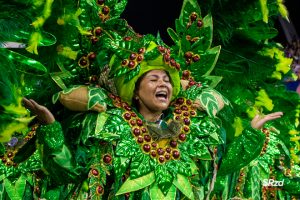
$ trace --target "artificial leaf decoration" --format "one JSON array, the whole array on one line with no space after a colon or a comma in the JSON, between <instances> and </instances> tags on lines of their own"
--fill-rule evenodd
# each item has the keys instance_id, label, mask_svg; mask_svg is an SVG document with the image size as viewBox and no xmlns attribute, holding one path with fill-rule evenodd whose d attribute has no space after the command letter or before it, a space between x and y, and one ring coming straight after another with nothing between
<instances>
[{"instance_id":1,"label":"artificial leaf decoration","mask_svg":"<svg viewBox=\"0 0 300 200\"><path fill-rule=\"evenodd\" d=\"M259 108L263 107L267 109L268 111L272 111L274 107L274 105L272 101L269 97L269 96L264 89L262 89L258 92L258 96L255 99L255 105L253 105Z\"/></svg>"},{"instance_id":2,"label":"artificial leaf decoration","mask_svg":"<svg viewBox=\"0 0 300 200\"><path fill-rule=\"evenodd\" d=\"M216 114L219 110L219 105L218 100L212 91L206 90L205 92L204 90L202 94L198 96L199 101L200 99L201 104L205 109L208 112L209 116L215 116Z\"/></svg>"},{"instance_id":3,"label":"artificial leaf decoration","mask_svg":"<svg viewBox=\"0 0 300 200\"><path fill-rule=\"evenodd\" d=\"M193 63L190 67L189 65L189 69L192 73L193 74L196 81L199 81L203 79L202 76L207 76L211 73L214 68L216 63L217 63L219 55L221 50L221 46L216 46L215 48L209 49L202 54L200 56L200 61Z\"/></svg>"},{"instance_id":4,"label":"artificial leaf decoration","mask_svg":"<svg viewBox=\"0 0 300 200\"><path fill-rule=\"evenodd\" d=\"M105 107L106 106L105 101L107 99L107 95L106 94L102 88L89 87L88 89L89 93L88 96L89 98L88 103L88 107L87 109L89 110L98 104L99 104Z\"/></svg>"},{"instance_id":5,"label":"artificial leaf decoration","mask_svg":"<svg viewBox=\"0 0 300 200\"><path fill-rule=\"evenodd\" d=\"M127 156L132 156L136 153L134 152L139 148L137 147L135 142L131 140L121 140L118 145L116 151L116 155L120 156L129 157Z\"/></svg>"},{"instance_id":6,"label":"artificial leaf decoration","mask_svg":"<svg viewBox=\"0 0 300 200\"><path fill-rule=\"evenodd\" d=\"M250 40L259 41L267 39L273 38L278 35L278 33L277 29L270 27L269 27L266 25L256 25L258 26L244 28L242 27L236 29L235 33L240 35Z\"/></svg>"},{"instance_id":7,"label":"artificial leaf decoration","mask_svg":"<svg viewBox=\"0 0 300 200\"><path fill-rule=\"evenodd\" d=\"M183 160L179 160L177 161L176 162L176 166L175 164L177 171L177 173L181 173L182 174L186 176L190 176L192 175L191 172L191 167L189 163L185 161L187 161L188 160L182 161ZM182 153L182 157L184 157L184 153ZM176 173L173 173L173 175L176 174ZM189 158L188 161L190 161Z\"/></svg>"},{"instance_id":8,"label":"artificial leaf decoration","mask_svg":"<svg viewBox=\"0 0 300 200\"><path fill-rule=\"evenodd\" d=\"M172 40L175 42L179 41L180 38L179 37L175 31L171 28L168 28L167 31Z\"/></svg>"},{"instance_id":9,"label":"artificial leaf decoration","mask_svg":"<svg viewBox=\"0 0 300 200\"><path fill-rule=\"evenodd\" d=\"M84 141L88 140L89 137L93 135L94 135L95 131L97 115L98 114L92 113L86 116L85 117L82 123L83 129L82 133L82 137Z\"/></svg>"},{"instance_id":10,"label":"artificial leaf decoration","mask_svg":"<svg viewBox=\"0 0 300 200\"><path fill-rule=\"evenodd\" d=\"M40 32L36 32L32 34L30 39L29 41L29 45L26 49L27 51L31 53L38 54L38 50L37 49L38 45L42 39L41 33Z\"/></svg>"},{"instance_id":11,"label":"artificial leaf decoration","mask_svg":"<svg viewBox=\"0 0 300 200\"><path fill-rule=\"evenodd\" d=\"M207 50L211 47L213 36L213 32L212 34L213 28L212 16L209 14L208 13L201 21L202 24L203 22L203 26L202 27L198 27L195 23L192 27L191 25L192 30L188 31L188 34L190 34L192 38L198 38L198 40L190 46L192 51L201 53Z\"/></svg>"},{"instance_id":12,"label":"artificial leaf decoration","mask_svg":"<svg viewBox=\"0 0 300 200\"><path fill-rule=\"evenodd\" d=\"M191 146L190 151L190 155L197 158L204 160L212 160L211 155L205 144L204 144L199 140L192 145ZM198 150L202 149L201 150L201 151Z\"/></svg>"},{"instance_id":13,"label":"artificial leaf decoration","mask_svg":"<svg viewBox=\"0 0 300 200\"><path fill-rule=\"evenodd\" d=\"M27 130L27 129L28 124L36 117L34 116L31 117L28 111L22 104L22 99L20 89L16 88L18 86L10 86L5 84L5 82L0 81L0 87L1 85L4 89L6 86L10 93L11 91L9 98L7 95L7 99L1 99L0 102L1 113L0 122L0 142L5 142L9 141L11 137L15 132L20 132ZM0 94L1 96L2 98L2 94Z\"/></svg>"},{"instance_id":14,"label":"artificial leaf decoration","mask_svg":"<svg viewBox=\"0 0 300 200\"><path fill-rule=\"evenodd\" d=\"M208 76L213 70L218 59L221 48L218 46L210 49L212 43L213 33L213 26L211 13L202 18L200 8L197 1L189 0L185 0L183 4L180 17L175 23L176 27L176 33L173 29L169 28L168 32L173 41L178 45L173 45L173 50L179 55L183 56L185 59L185 65L181 66L182 69L188 69L196 81L203 81L203 76ZM215 81L214 86L219 82Z\"/></svg>"},{"instance_id":15,"label":"artificial leaf decoration","mask_svg":"<svg viewBox=\"0 0 300 200\"><path fill-rule=\"evenodd\" d=\"M180 174L177 174L177 177L174 179L173 184L187 197L192 200L194 199L194 193L193 193L191 184L187 177L184 176Z\"/></svg>"},{"instance_id":16,"label":"artificial leaf decoration","mask_svg":"<svg viewBox=\"0 0 300 200\"><path fill-rule=\"evenodd\" d=\"M107 113L103 112L102 112L98 114L97 119L95 131L95 135L96 134L100 133L103 129L104 125L105 124L107 119L108 119L109 115Z\"/></svg>"},{"instance_id":17,"label":"artificial leaf decoration","mask_svg":"<svg viewBox=\"0 0 300 200\"><path fill-rule=\"evenodd\" d=\"M171 187L166 195L163 194L157 184L158 183L153 183L155 184L151 185L150 190L150 195L151 199L156 200L175 200L176 196L176 187L174 185L172 186Z\"/></svg>"},{"instance_id":18,"label":"artificial leaf decoration","mask_svg":"<svg viewBox=\"0 0 300 200\"><path fill-rule=\"evenodd\" d=\"M194 12L198 14L201 15L200 7L199 6L197 2L198 1L190 0L184 0L183 3L182 8L179 19L181 23L181 24L185 25L190 22L190 15L193 11Z\"/></svg>"},{"instance_id":19,"label":"artificial leaf decoration","mask_svg":"<svg viewBox=\"0 0 300 200\"><path fill-rule=\"evenodd\" d=\"M260 180L261 182L260 177L261 179L259 172L258 166L253 166L251 170L251 174L252 174L250 181L252 187L251 194L252 198L255 199L260 199L259 192L260 194L260 190L259 186L261 185L257 184Z\"/></svg>"},{"instance_id":20,"label":"artificial leaf decoration","mask_svg":"<svg viewBox=\"0 0 300 200\"><path fill-rule=\"evenodd\" d=\"M55 103L57 102L60 96L60 94L69 94L78 89L79 88L83 87L78 85L76 86L72 86L74 87L67 88L60 92L55 94L55 95L52 96L52 102Z\"/></svg>"},{"instance_id":21,"label":"artificial leaf decoration","mask_svg":"<svg viewBox=\"0 0 300 200\"><path fill-rule=\"evenodd\" d=\"M130 159L129 159L125 157L115 157L115 159L113 163L114 167L114 170L116 174L116 177L120 178L122 177L124 173L127 169L130 163Z\"/></svg>"},{"instance_id":22,"label":"artificial leaf decoration","mask_svg":"<svg viewBox=\"0 0 300 200\"><path fill-rule=\"evenodd\" d=\"M130 176L133 180L134 179L149 173L151 171L152 171L151 167L149 167L149 163L150 159L149 155L145 154L141 154L134 156L131 162L130 169Z\"/></svg>"},{"instance_id":23,"label":"artificial leaf decoration","mask_svg":"<svg viewBox=\"0 0 300 200\"><path fill-rule=\"evenodd\" d=\"M4 179L4 186L10 199L13 200L17 200L22 199L22 198L24 194L26 183L26 179L25 175L21 175L17 180L15 183L13 183L9 180L8 179Z\"/></svg>"},{"instance_id":24,"label":"artificial leaf decoration","mask_svg":"<svg viewBox=\"0 0 300 200\"><path fill-rule=\"evenodd\" d=\"M223 77L219 76L209 76L211 75L203 77L204 81L207 82L208 85L212 88L214 88L222 81Z\"/></svg>"},{"instance_id":25,"label":"artificial leaf decoration","mask_svg":"<svg viewBox=\"0 0 300 200\"><path fill-rule=\"evenodd\" d=\"M158 185L158 186L164 195L166 195L167 194L169 190L172 185L173 180L174 178L173 176L168 169L167 165L157 165L155 169L155 173L156 181Z\"/></svg>"},{"instance_id":26,"label":"artificial leaf decoration","mask_svg":"<svg viewBox=\"0 0 300 200\"><path fill-rule=\"evenodd\" d=\"M41 63L38 61L31 58L25 56L21 54L4 48L0 48L0 53L6 56L6 58L10 60L11 62L15 64L15 66L16 70L24 72L31 74L39 75L43 75L47 73L48 71L46 67Z\"/></svg>"},{"instance_id":27,"label":"artificial leaf decoration","mask_svg":"<svg viewBox=\"0 0 300 200\"><path fill-rule=\"evenodd\" d=\"M68 148L64 145L63 146L61 152L53 154L55 157L54 156L54 161L59 164L64 166L64 168L68 169L72 169L71 156L72 156L71 153Z\"/></svg>"},{"instance_id":28,"label":"artificial leaf decoration","mask_svg":"<svg viewBox=\"0 0 300 200\"><path fill-rule=\"evenodd\" d=\"M67 72L54 72L56 73L51 73L50 75L53 80L59 87L59 88L64 90L68 88L67 87L64 81L65 77L66 78L72 77L71 73ZM58 100L58 96L56 96L59 94L56 94L56 95L53 99L53 102L56 102Z\"/></svg>"},{"instance_id":29,"label":"artificial leaf decoration","mask_svg":"<svg viewBox=\"0 0 300 200\"><path fill-rule=\"evenodd\" d=\"M284 1L282 0L277 0L278 5L279 9L278 7L279 12L283 18L287 19L288 21L288 11L285 5L284 6Z\"/></svg>"},{"instance_id":30,"label":"artificial leaf decoration","mask_svg":"<svg viewBox=\"0 0 300 200\"><path fill-rule=\"evenodd\" d=\"M155 182L155 176L154 172L152 172L144 176L140 177L136 179L132 179L129 177L121 187L116 194L117 195L119 195L135 191L142 189L150 185L154 182Z\"/></svg>"},{"instance_id":31,"label":"artificial leaf decoration","mask_svg":"<svg viewBox=\"0 0 300 200\"><path fill-rule=\"evenodd\" d=\"M267 0L259 0L261 8L261 10L263 17L263 21L266 23L268 23L269 11L267 5Z\"/></svg>"}]
</instances>

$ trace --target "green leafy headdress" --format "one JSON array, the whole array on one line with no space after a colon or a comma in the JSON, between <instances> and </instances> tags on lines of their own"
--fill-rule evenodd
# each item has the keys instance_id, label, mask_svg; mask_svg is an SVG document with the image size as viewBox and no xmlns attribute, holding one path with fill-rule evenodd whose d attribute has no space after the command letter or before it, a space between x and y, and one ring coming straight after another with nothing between
<instances>
[{"instance_id":1,"label":"green leafy headdress","mask_svg":"<svg viewBox=\"0 0 300 200\"><path fill-rule=\"evenodd\" d=\"M185 0L182 9L179 19L175 22L175 30L169 28L168 32L174 44L169 46L164 43L159 35L156 37L150 34L144 35L140 35L131 28L124 19L119 17L126 4L116 1L103 2L100 4L91 5L87 4L80 6L90 8L88 12L84 12L78 15L78 21L81 25L80 34L81 40L73 39L79 37L70 35L69 43L67 38L63 41L62 50L76 51L76 56L71 58L75 61L71 63L69 54L63 54L59 52L58 64L63 72L52 74L53 78L59 86L63 89L70 87L72 83L80 83L96 84L101 81L101 85L120 96L125 101L130 104L132 99L135 83L142 74L151 70L160 69L167 71L169 74L173 84L173 99L179 94L180 88L180 79L184 79L190 81L191 86L195 81L208 82L211 86L215 86L222 78L215 76L210 76L218 58L221 48L218 46L211 48L212 40L212 18L210 14L202 18L199 5L193 0ZM102 11L107 7L111 9L104 21L101 17L97 21L95 16L100 16L98 8ZM109 84L101 79L106 79L105 74L108 75ZM118 8L119 12L112 12ZM73 24L65 26L71 28ZM91 17L96 20L91 21ZM72 40L77 42L72 44Z\"/></svg>"},{"instance_id":2,"label":"green leafy headdress","mask_svg":"<svg viewBox=\"0 0 300 200\"><path fill-rule=\"evenodd\" d=\"M172 100L178 95L180 88L180 78L179 74L180 70L180 64L173 58L171 56L170 48L163 45L159 45L153 41L153 37L149 36L144 36L142 42L138 43L130 38L124 41L123 44L129 43L135 43L128 46L133 46L131 51L122 49L114 54L111 60L109 65L111 70L110 72L111 76L114 76L114 81L117 92L120 97L125 101L130 104L132 99L136 81L145 73L152 70L165 70L169 75L171 79L173 86L173 93Z\"/></svg>"}]
</instances>

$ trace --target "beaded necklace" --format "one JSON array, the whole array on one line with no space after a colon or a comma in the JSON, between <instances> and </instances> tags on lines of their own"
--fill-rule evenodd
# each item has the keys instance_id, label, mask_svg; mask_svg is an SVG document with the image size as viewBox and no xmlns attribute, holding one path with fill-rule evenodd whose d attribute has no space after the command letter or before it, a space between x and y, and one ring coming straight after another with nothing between
<instances>
[{"instance_id":1,"label":"beaded necklace","mask_svg":"<svg viewBox=\"0 0 300 200\"><path fill-rule=\"evenodd\" d=\"M121 98L113 94L109 94L109 96L113 101L113 103L116 107L124 109L123 118L129 125L131 129L132 134L135 140L145 154L149 154L151 158L156 159L161 163L164 163L175 159L175 160L180 158L180 151L178 148L179 144L184 142L186 139L188 133L189 135L191 122L190 117L196 116L196 112L192 105L191 100L183 98L179 98L172 103L171 105L175 107L173 114L174 116L172 120L168 123L163 120L159 120L162 126L158 126L159 124L152 123L152 125L146 122L140 117L138 115L127 103L121 100ZM167 125L167 132L176 132L170 138L168 134L164 137L158 137L155 134L158 130L163 131L161 127L164 125Z\"/></svg>"}]
</instances>

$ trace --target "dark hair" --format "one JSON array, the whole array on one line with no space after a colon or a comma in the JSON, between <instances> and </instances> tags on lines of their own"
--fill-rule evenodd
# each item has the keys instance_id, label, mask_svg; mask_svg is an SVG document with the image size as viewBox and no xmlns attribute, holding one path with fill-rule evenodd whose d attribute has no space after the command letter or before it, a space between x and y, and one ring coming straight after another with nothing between
<instances>
[{"instance_id":1,"label":"dark hair","mask_svg":"<svg viewBox=\"0 0 300 200\"><path fill-rule=\"evenodd\" d=\"M139 104L138 99L135 98L137 94L138 90L139 92L140 84L142 80L150 71L149 71L147 72L146 72L139 77L135 84L135 87L133 93L132 102L132 106L135 106L133 107L138 108L138 102Z\"/></svg>"}]
</instances>

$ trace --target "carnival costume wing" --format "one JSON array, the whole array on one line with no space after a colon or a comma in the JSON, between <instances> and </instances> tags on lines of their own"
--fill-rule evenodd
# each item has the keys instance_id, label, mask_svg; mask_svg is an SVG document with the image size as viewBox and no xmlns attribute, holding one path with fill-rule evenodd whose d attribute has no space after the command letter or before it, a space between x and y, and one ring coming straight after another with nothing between
<instances>
[{"instance_id":1,"label":"carnival costume wing","mask_svg":"<svg viewBox=\"0 0 300 200\"><path fill-rule=\"evenodd\" d=\"M211 11L214 21L214 41L223 44L218 62L212 74L224 77L216 89L222 92L230 101L235 109L238 117L233 122L236 136L240 134L244 127L247 126L247 122L257 114L266 114L273 111L283 111L284 115L282 119L274 121L268 125L267 138L261 155L248 166L241 170L237 178L239 181L236 185L237 189L233 192L224 187L222 191L225 198L229 196L233 196L243 198L258 198L257 195L261 191L263 197L267 197L271 192L263 189L263 186L255 184L271 177L271 175L277 174L277 180L284 180L289 179L285 189L295 194L297 193L292 187L300 189L295 182L297 181L299 172L298 168L299 164L299 148L297 137L299 132L299 95L291 91L287 91L283 81L284 77L293 77L290 66L293 59L286 58L284 54L284 47L278 43L274 43L273 38L279 33L272 25L277 18L278 13L284 18L288 18L288 13L281 1L234 1L221 2L211 1L211 4L206 4L199 2L203 11ZM283 199L288 197L287 193L282 192L272 192ZM228 119L225 113L221 112L219 116L224 120ZM280 165L280 170L274 170ZM242 178L246 173L247 179ZM256 7L259 9L250 9Z\"/></svg>"}]
</instances>

